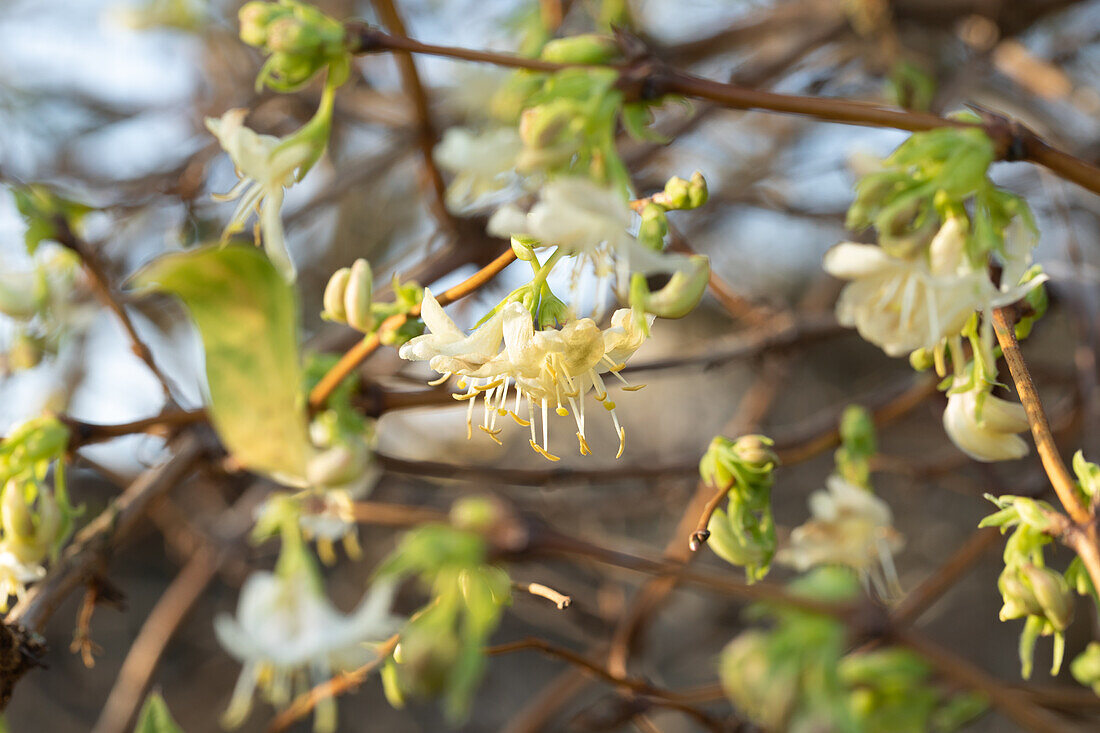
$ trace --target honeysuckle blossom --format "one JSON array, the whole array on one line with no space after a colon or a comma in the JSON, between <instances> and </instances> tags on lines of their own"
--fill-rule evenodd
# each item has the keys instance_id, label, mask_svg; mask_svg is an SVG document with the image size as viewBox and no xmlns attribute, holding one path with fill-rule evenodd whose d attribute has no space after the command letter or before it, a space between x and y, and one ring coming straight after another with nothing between
<instances>
[{"instance_id":1,"label":"honeysuckle blossom","mask_svg":"<svg viewBox=\"0 0 1100 733\"><path fill-rule=\"evenodd\" d=\"M503 126L479 132L463 127L451 127L446 130L434 151L434 159L441 168L455 175L446 192L446 201L448 209L458 212L477 206L483 198L503 189L516 179L515 163L522 145L516 128Z\"/></svg>"},{"instance_id":2,"label":"honeysuckle blossom","mask_svg":"<svg viewBox=\"0 0 1100 733\"><path fill-rule=\"evenodd\" d=\"M371 643L384 640L396 631L401 621L389 611L394 589L390 584L375 585L357 609L348 615L341 614L325 597L313 578L305 572L297 571L284 577L270 572L256 572L249 576L242 587L236 616L222 615L215 618L215 632L219 641L243 666L223 721L228 728L240 725L249 714L255 689L261 686L266 699L277 706L286 705L293 696L329 679L337 672L360 666L374 657ZM315 710L315 730L334 730L336 721L335 700L325 697Z\"/></svg>"},{"instance_id":3,"label":"honeysuckle blossom","mask_svg":"<svg viewBox=\"0 0 1100 733\"><path fill-rule=\"evenodd\" d=\"M986 462L1013 460L1025 456L1030 451L1027 442L1017 434L1029 428L1026 412L1022 405L1004 400L990 394L988 386L975 385L973 389L948 395L948 403L943 416L943 422L946 433L959 449L976 460Z\"/></svg>"},{"instance_id":4,"label":"honeysuckle blossom","mask_svg":"<svg viewBox=\"0 0 1100 733\"><path fill-rule=\"evenodd\" d=\"M458 387L466 393L455 395L456 399L468 401L467 424L469 438L472 434L476 401L482 399L483 415L479 428L500 444L497 418L507 416L531 431L530 446L549 460L559 460L549 449L549 411L551 406L559 416L574 416L580 453L590 453L586 438L585 396L590 390L611 416L620 444L617 458L625 448L625 430L619 422L614 402L610 399L602 375L610 372L623 382L625 391L640 389L629 385L618 373L648 335L627 308L614 312L609 328L601 330L591 318L574 319L558 329L535 330L531 313L518 302L508 303L469 336L464 335L438 305L430 291L426 291L421 312L430 333L411 340L400 349L400 357L411 360L427 360L431 368L444 376L432 384L439 384L453 376L459 376ZM541 446L538 441L536 406L541 414ZM513 409L506 408L513 387L516 395ZM526 418L520 416L522 400L527 399Z\"/></svg>"},{"instance_id":5,"label":"honeysuckle blossom","mask_svg":"<svg viewBox=\"0 0 1100 733\"><path fill-rule=\"evenodd\" d=\"M896 586L897 582L892 557L903 546L903 539L893 526L892 513L888 505L868 490L855 485L834 473L826 479L826 490L814 492L809 499L812 518L791 532L789 544L778 552L777 559L801 572L820 564L839 564L851 567L873 581L881 590Z\"/></svg>"},{"instance_id":6,"label":"honeysuckle blossom","mask_svg":"<svg viewBox=\"0 0 1100 733\"><path fill-rule=\"evenodd\" d=\"M304 539L316 542L319 558L328 566L336 563L334 543L341 541L349 557L358 558L361 553L358 537L358 529L355 516L353 494L347 490L329 489L309 498L299 518L299 523Z\"/></svg>"},{"instance_id":7,"label":"honeysuckle blossom","mask_svg":"<svg viewBox=\"0 0 1100 733\"><path fill-rule=\"evenodd\" d=\"M598 275L605 276L612 273L616 254L641 245L628 232L633 220L633 212L621 195L613 189L602 187L584 178L571 177L552 180L541 187L538 200L526 214L513 204L499 208L488 221L488 232L505 238L520 235L536 239L545 246L557 246L566 254L587 258L595 264Z\"/></svg>"},{"instance_id":8,"label":"honeysuckle blossom","mask_svg":"<svg viewBox=\"0 0 1100 733\"><path fill-rule=\"evenodd\" d=\"M958 334L975 309L985 311L1015 302L1041 281L1039 277L1022 285L1008 281L1002 290L993 285L984 269L972 269L965 258L965 233L960 222L953 218L946 221L927 249L906 258L892 256L878 246L847 242L836 245L825 254L824 267L831 275L851 281L843 290L836 306L837 317L842 325L855 327L863 338L879 346L890 356L901 356L920 348L933 349L945 338ZM1014 252L1013 257L1018 259L1024 253Z\"/></svg>"},{"instance_id":9,"label":"honeysuckle blossom","mask_svg":"<svg viewBox=\"0 0 1100 733\"><path fill-rule=\"evenodd\" d=\"M317 142L308 135L295 135L288 138L259 134L244 125L247 109L231 109L220 118L207 118L206 125L232 160L241 179L228 193L214 197L224 201L239 199L238 205L223 233L224 238L243 230L254 209L259 210L259 230L264 248L271 260L288 279L295 278L295 268L286 246L281 211L286 189L300 177L300 172L313 164L318 156Z\"/></svg>"},{"instance_id":10,"label":"honeysuckle blossom","mask_svg":"<svg viewBox=\"0 0 1100 733\"><path fill-rule=\"evenodd\" d=\"M0 541L0 613L8 610L10 598L14 597L18 600L22 599L26 591L27 585L43 578L46 572L44 567L39 563L24 560Z\"/></svg>"}]
</instances>

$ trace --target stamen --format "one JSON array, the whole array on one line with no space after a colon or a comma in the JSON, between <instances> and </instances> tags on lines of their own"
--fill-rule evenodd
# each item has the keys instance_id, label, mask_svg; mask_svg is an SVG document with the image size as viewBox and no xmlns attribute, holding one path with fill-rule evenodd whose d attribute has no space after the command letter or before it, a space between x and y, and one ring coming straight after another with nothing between
<instances>
[{"instance_id":1,"label":"stamen","mask_svg":"<svg viewBox=\"0 0 1100 733\"><path fill-rule=\"evenodd\" d=\"M625 428L620 426L618 429L620 444L619 449L615 457L617 459L621 458L625 449Z\"/></svg>"},{"instance_id":2,"label":"stamen","mask_svg":"<svg viewBox=\"0 0 1100 733\"><path fill-rule=\"evenodd\" d=\"M484 425L477 426L488 435L495 442L499 445L502 445L502 441L497 437L500 432L502 432L502 429L492 430Z\"/></svg>"},{"instance_id":3,"label":"stamen","mask_svg":"<svg viewBox=\"0 0 1100 733\"><path fill-rule=\"evenodd\" d=\"M531 447L538 453L545 458L552 461L559 461L560 457L553 455L533 441L530 442Z\"/></svg>"},{"instance_id":4,"label":"stamen","mask_svg":"<svg viewBox=\"0 0 1100 733\"><path fill-rule=\"evenodd\" d=\"M626 386L621 388L623 391L634 392L638 391L646 387L646 384L639 384L641 385Z\"/></svg>"},{"instance_id":5,"label":"stamen","mask_svg":"<svg viewBox=\"0 0 1100 733\"><path fill-rule=\"evenodd\" d=\"M474 406L476 403L476 393L473 399L469 401L468 406L466 422L467 428L467 440L472 439L472 418Z\"/></svg>"},{"instance_id":6,"label":"stamen","mask_svg":"<svg viewBox=\"0 0 1100 733\"><path fill-rule=\"evenodd\" d=\"M459 389L467 389L467 383L466 379L462 378L457 381L456 386Z\"/></svg>"},{"instance_id":7,"label":"stamen","mask_svg":"<svg viewBox=\"0 0 1100 733\"><path fill-rule=\"evenodd\" d=\"M591 452L584 436L579 432L576 433L577 437L579 441L580 451L581 455L590 455Z\"/></svg>"},{"instance_id":8,"label":"stamen","mask_svg":"<svg viewBox=\"0 0 1100 733\"><path fill-rule=\"evenodd\" d=\"M508 410L504 410L515 422L521 426L525 427L529 426L532 422L519 417L514 411Z\"/></svg>"},{"instance_id":9,"label":"stamen","mask_svg":"<svg viewBox=\"0 0 1100 733\"><path fill-rule=\"evenodd\" d=\"M438 386L444 383L452 376L452 372L445 372L442 376L437 379L428 381L427 384L430 386ZM462 388L462 382L459 382L460 388Z\"/></svg>"},{"instance_id":10,"label":"stamen","mask_svg":"<svg viewBox=\"0 0 1100 733\"><path fill-rule=\"evenodd\" d=\"M605 409L613 412L616 407L616 403L614 401L608 400L604 404Z\"/></svg>"},{"instance_id":11,"label":"stamen","mask_svg":"<svg viewBox=\"0 0 1100 733\"><path fill-rule=\"evenodd\" d=\"M504 380L499 378L495 380L484 385L474 386L473 389L479 392L486 392L495 389L501 385Z\"/></svg>"},{"instance_id":12,"label":"stamen","mask_svg":"<svg viewBox=\"0 0 1100 733\"><path fill-rule=\"evenodd\" d=\"M564 417L569 415L569 410L559 404L555 411L558 415Z\"/></svg>"},{"instance_id":13,"label":"stamen","mask_svg":"<svg viewBox=\"0 0 1100 733\"><path fill-rule=\"evenodd\" d=\"M547 400L543 397L542 404L542 417L543 439L544 450L548 450L548 405Z\"/></svg>"}]
</instances>

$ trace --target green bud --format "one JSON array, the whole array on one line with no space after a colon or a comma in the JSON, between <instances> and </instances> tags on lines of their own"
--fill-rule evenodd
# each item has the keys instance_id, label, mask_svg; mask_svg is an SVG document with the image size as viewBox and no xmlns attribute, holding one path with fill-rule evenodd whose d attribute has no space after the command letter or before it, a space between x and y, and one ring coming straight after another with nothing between
<instances>
[{"instance_id":1,"label":"green bud","mask_svg":"<svg viewBox=\"0 0 1100 733\"><path fill-rule=\"evenodd\" d=\"M845 408L840 421L839 430L843 445L854 453L866 457L874 455L877 451L874 421L870 413L864 408L858 405L850 405Z\"/></svg>"},{"instance_id":2,"label":"green bud","mask_svg":"<svg viewBox=\"0 0 1100 733\"><path fill-rule=\"evenodd\" d=\"M326 286L323 296L323 302L324 310L321 317L336 322L346 322L347 318L344 297L351 274L351 268L345 267L337 270L331 277Z\"/></svg>"},{"instance_id":3,"label":"green bud","mask_svg":"<svg viewBox=\"0 0 1100 733\"><path fill-rule=\"evenodd\" d=\"M450 513L450 520L452 525L459 529L478 532L486 531L497 524L502 517L503 509L498 500L491 497L482 496L462 498L456 501L452 506Z\"/></svg>"},{"instance_id":4,"label":"green bud","mask_svg":"<svg viewBox=\"0 0 1100 733\"><path fill-rule=\"evenodd\" d=\"M649 202L644 208L641 214L641 222L637 238L642 244L658 252L664 250L664 239L668 232L668 221L664 209L658 205Z\"/></svg>"},{"instance_id":5,"label":"green bud","mask_svg":"<svg viewBox=\"0 0 1100 733\"><path fill-rule=\"evenodd\" d=\"M1074 659L1070 666L1070 670L1073 676L1080 684L1091 687L1096 694L1100 696L1100 642L1093 641L1088 644L1085 650Z\"/></svg>"},{"instance_id":6,"label":"green bud","mask_svg":"<svg viewBox=\"0 0 1100 733\"><path fill-rule=\"evenodd\" d=\"M662 204L670 209L684 210L695 209L705 204L709 196L706 182L701 172L696 171L689 181L679 177L673 177L666 183Z\"/></svg>"},{"instance_id":7,"label":"green bud","mask_svg":"<svg viewBox=\"0 0 1100 733\"><path fill-rule=\"evenodd\" d=\"M770 471L778 462L778 457L772 449L773 441L765 436L759 435L748 435L736 439L732 446L732 451L735 457L754 471Z\"/></svg>"},{"instance_id":8,"label":"green bud","mask_svg":"<svg viewBox=\"0 0 1100 733\"><path fill-rule=\"evenodd\" d=\"M1074 609L1072 593L1064 577L1059 573L1048 568L1042 568L1026 562L1021 568L1022 577L1030 587L1043 611L1043 615L1057 631L1064 631L1072 621L1074 614Z\"/></svg>"},{"instance_id":9,"label":"green bud","mask_svg":"<svg viewBox=\"0 0 1100 733\"><path fill-rule=\"evenodd\" d=\"M931 368L935 363L934 354L929 349L921 348L910 353L909 360L910 364L913 369L918 372L924 372Z\"/></svg>"},{"instance_id":10,"label":"green bud","mask_svg":"<svg viewBox=\"0 0 1100 733\"><path fill-rule=\"evenodd\" d=\"M631 285L631 306L639 305L645 312L664 318L682 318L692 311L702 298L707 286L710 274L709 259L704 255L691 255L684 266L674 270L668 283L654 294L649 291L644 276L640 273L634 273ZM640 303L634 303L634 295L639 293L643 295ZM636 286L635 281L641 282Z\"/></svg>"},{"instance_id":11,"label":"green bud","mask_svg":"<svg viewBox=\"0 0 1100 733\"><path fill-rule=\"evenodd\" d=\"M602 65L610 62L619 55L619 47L613 38L596 34L584 34L570 37L551 40L543 48L540 56L542 60L563 64Z\"/></svg>"},{"instance_id":12,"label":"green bud","mask_svg":"<svg viewBox=\"0 0 1100 733\"><path fill-rule=\"evenodd\" d=\"M31 369L39 365L46 354L45 344L41 339L21 329L15 333L7 355L8 366L13 371L17 372Z\"/></svg>"},{"instance_id":13,"label":"green bud","mask_svg":"<svg viewBox=\"0 0 1100 733\"><path fill-rule=\"evenodd\" d=\"M526 240L525 238L512 236L511 241L511 247L518 260L527 262L536 261L536 256L532 247L537 244L537 240Z\"/></svg>"},{"instance_id":14,"label":"green bud","mask_svg":"<svg viewBox=\"0 0 1100 733\"><path fill-rule=\"evenodd\" d=\"M1040 532L1043 532L1050 528L1050 521L1043 506L1036 500L1026 497L1014 497L1013 505L1016 509L1022 523Z\"/></svg>"},{"instance_id":15,"label":"green bud","mask_svg":"<svg viewBox=\"0 0 1100 733\"><path fill-rule=\"evenodd\" d=\"M289 12L287 8L272 3L255 0L243 5L238 12L241 39L245 44L256 47L261 47L266 43L268 25L275 19L285 15Z\"/></svg>"},{"instance_id":16,"label":"green bud","mask_svg":"<svg viewBox=\"0 0 1100 733\"><path fill-rule=\"evenodd\" d=\"M519 133L524 146L537 150L547 148L553 144L578 116L578 111L573 102L563 99L558 99L551 102L524 110L520 116Z\"/></svg>"},{"instance_id":17,"label":"green bud","mask_svg":"<svg viewBox=\"0 0 1100 733\"><path fill-rule=\"evenodd\" d=\"M268 25L267 30L266 47L273 53L281 53L289 55L310 55L316 53L321 42L321 38L315 29L293 17L285 16L276 19Z\"/></svg>"},{"instance_id":18,"label":"green bud","mask_svg":"<svg viewBox=\"0 0 1100 733\"><path fill-rule=\"evenodd\" d=\"M344 297L344 304L347 321L350 326L365 333L370 332L374 325L373 315L371 308L373 285L373 276L369 263L366 259L359 258L352 265Z\"/></svg>"},{"instance_id":19,"label":"green bud","mask_svg":"<svg viewBox=\"0 0 1100 733\"><path fill-rule=\"evenodd\" d=\"M999 614L1000 621L1006 621L1028 616L1038 616L1043 614L1043 608L1028 584L1020 577L1018 569L1012 569L1006 568L999 582L1003 600L1003 606Z\"/></svg>"}]
</instances>

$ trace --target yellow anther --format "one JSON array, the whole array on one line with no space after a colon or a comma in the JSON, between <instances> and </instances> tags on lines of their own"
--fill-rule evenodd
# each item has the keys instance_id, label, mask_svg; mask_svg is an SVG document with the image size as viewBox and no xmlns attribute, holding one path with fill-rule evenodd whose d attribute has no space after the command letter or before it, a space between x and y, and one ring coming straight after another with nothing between
<instances>
[{"instance_id":1,"label":"yellow anther","mask_svg":"<svg viewBox=\"0 0 1100 733\"><path fill-rule=\"evenodd\" d=\"M533 440L529 440L530 445L534 451L550 461L559 461L560 457L551 454L541 447Z\"/></svg>"},{"instance_id":2,"label":"yellow anther","mask_svg":"<svg viewBox=\"0 0 1100 733\"><path fill-rule=\"evenodd\" d=\"M616 407L616 403L613 401L607 400L609 401L604 402L604 407L609 411L613 411Z\"/></svg>"},{"instance_id":3,"label":"yellow anther","mask_svg":"<svg viewBox=\"0 0 1100 733\"><path fill-rule=\"evenodd\" d=\"M430 386L438 386L444 383L451 377L451 373L446 373L437 379L428 381L427 384ZM465 388L464 382L459 382L459 388Z\"/></svg>"},{"instance_id":4,"label":"yellow anther","mask_svg":"<svg viewBox=\"0 0 1100 733\"><path fill-rule=\"evenodd\" d=\"M467 381L464 379L460 379L456 384L457 388L462 389L466 389L468 385Z\"/></svg>"},{"instance_id":5,"label":"yellow anther","mask_svg":"<svg viewBox=\"0 0 1100 733\"><path fill-rule=\"evenodd\" d=\"M526 427L530 426L530 421L524 419L518 416L515 412L508 410L508 413L512 418L515 422L521 426Z\"/></svg>"},{"instance_id":6,"label":"yellow anther","mask_svg":"<svg viewBox=\"0 0 1100 733\"><path fill-rule=\"evenodd\" d=\"M626 364L625 362L621 362L623 363L613 364L608 367L608 370L612 372L617 372L625 368Z\"/></svg>"},{"instance_id":7,"label":"yellow anther","mask_svg":"<svg viewBox=\"0 0 1100 733\"><path fill-rule=\"evenodd\" d=\"M577 435L579 441L580 451L582 455L590 455L591 453L590 449L587 443L585 437L579 432L575 435Z\"/></svg>"},{"instance_id":8,"label":"yellow anther","mask_svg":"<svg viewBox=\"0 0 1100 733\"><path fill-rule=\"evenodd\" d=\"M499 386L503 383L503 379L498 379L486 385L475 386L474 390L480 393L486 392L494 389Z\"/></svg>"},{"instance_id":9,"label":"yellow anther","mask_svg":"<svg viewBox=\"0 0 1100 733\"><path fill-rule=\"evenodd\" d=\"M502 429L492 430L487 427L483 425L477 426L484 432L495 442L499 445L502 445L502 441L496 436L503 430Z\"/></svg>"},{"instance_id":10,"label":"yellow anther","mask_svg":"<svg viewBox=\"0 0 1100 733\"><path fill-rule=\"evenodd\" d=\"M597 391L594 396L597 401L603 402L608 396L606 392Z\"/></svg>"},{"instance_id":11,"label":"yellow anther","mask_svg":"<svg viewBox=\"0 0 1100 733\"><path fill-rule=\"evenodd\" d=\"M639 385L629 386L625 386L621 388L624 391L633 392L638 391L646 387L646 384L641 384Z\"/></svg>"},{"instance_id":12,"label":"yellow anther","mask_svg":"<svg viewBox=\"0 0 1100 733\"><path fill-rule=\"evenodd\" d=\"M496 411L498 415L502 417L506 415L509 411L503 408L498 408Z\"/></svg>"},{"instance_id":13,"label":"yellow anther","mask_svg":"<svg viewBox=\"0 0 1100 733\"><path fill-rule=\"evenodd\" d=\"M560 416L564 417L569 414L568 410L562 406L558 406L556 409L556 413Z\"/></svg>"},{"instance_id":14,"label":"yellow anther","mask_svg":"<svg viewBox=\"0 0 1100 733\"><path fill-rule=\"evenodd\" d=\"M622 456L625 449L625 428L621 427L619 429L620 445L619 449L616 455L616 460Z\"/></svg>"},{"instance_id":15,"label":"yellow anther","mask_svg":"<svg viewBox=\"0 0 1100 733\"><path fill-rule=\"evenodd\" d=\"M456 400L463 401L469 400L477 397L479 393L475 391L463 394L456 394L452 393L452 398Z\"/></svg>"}]
</instances>

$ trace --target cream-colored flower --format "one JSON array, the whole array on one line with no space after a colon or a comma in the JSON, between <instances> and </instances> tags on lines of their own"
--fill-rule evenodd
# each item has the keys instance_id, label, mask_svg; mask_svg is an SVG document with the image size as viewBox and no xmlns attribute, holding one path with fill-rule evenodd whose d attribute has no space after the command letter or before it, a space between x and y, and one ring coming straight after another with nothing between
<instances>
[{"instance_id":1,"label":"cream-colored flower","mask_svg":"<svg viewBox=\"0 0 1100 733\"><path fill-rule=\"evenodd\" d=\"M438 166L455 175L446 192L447 208L458 213L476 207L488 196L505 188L517 178L515 170L516 159L522 146L517 129L503 126L479 132L463 127L450 127L444 133L440 142L435 148L433 156Z\"/></svg>"},{"instance_id":2,"label":"cream-colored flower","mask_svg":"<svg viewBox=\"0 0 1100 733\"><path fill-rule=\"evenodd\" d=\"M28 584L42 579L46 573L45 568L39 563L22 560L16 553L6 547L6 543L0 541L0 612L7 612L10 598L14 597L18 600L22 600Z\"/></svg>"},{"instance_id":3,"label":"cream-colored flower","mask_svg":"<svg viewBox=\"0 0 1100 733\"><path fill-rule=\"evenodd\" d=\"M394 587L387 584L374 586L357 609L346 617L333 607L316 584L316 580L304 572L297 572L285 577L267 572L254 572L245 582L241 592L236 616L222 615L215 618L215 632L222 647L244 664L223 721L227 727L235 727L244 721L251 709L253 695L257 687L262 687L266 698L277 706L285 705L296 692L302 692L331 678L336 672L361 666L375 656L370 643L385 640L399 627L401 620L391 615L390 608ZM326 697L315 710L315 730L335 730L335 701Z\"/></svg>"},{"instance_id":4,"label":"cream-colored flower","mask_svg":"<svg viewBox=\"0 0 1100 733\"><path fill-rule=\"evenodd\" d=\"M434 384L458 375L458 387L466 391L455 398L468 401L468 438L472 433L476 401L482 398L484 415L479 427L499 444L497 418L507 416L531 430L530 446L549 460L559 460L549 450L549 411L552 406L559 416L574 415L581 454L590 453L586 439L585 395L592 389L595 397L610 413L620 442L619 457L625 446L625 430L620 424L601 375L611 372L625 384L618 372L646 339L646 330L636 323L628 309L617 310L608 329L602 330L589 318L572 320L559 329L535 330L532 315L518 302L508 303L491 319L466 337L443 312L429 292L425 294L423 312L434 314L425 322L433 332L411 340L399 351L402 358L428 361L430 367L444 376ZM542 445L538 444L536 405L542 417ZM506 408L513 388L515 392L514 409ZM521 403L526 398L527 418L520 417ZM639 389L628 385L625 390Z\"/></svg>"},{"instance_id":5,"label":"cream-colored flower","mask_svg":"<svg viewBox=\"0 0 1100 733\"><path fill-rule=\"evenodd\" d=\"M892 555L901 549L904 540L893 526L892 513L888 505L870 491L857 486L834 474L827 478L825 491L813 492L809 501L812 518L791 532L789 544L777 553L777 560L792 566L801 572L820 564L840 564L854 568L877 583L881 582L879 575L880 567L889 585L897 585Z\"/></svg>"},{"instance_id":6,"label":"cream-colored flower","mask_svg":"<svg viewBox=\"0 0 1100 733\"><path fill-rule=\"evenodd\" d=\"M231 109L220 118L207 118L206 126L217 138L222 148L229 154L241 179L228 193L214 197L225 201L239 199L239 203L222 235L226 237L243 230L254 209L259 210L259 227L265 251L279 270L289 279L295 278L295 269L286 246L281 211L286 187L293 185L299 170L312 164L317 158L317 146L305 136L288 145L283 145L289 139L259 134L244 125L244 120L249 111L245 109Z\"/></svg>"},{"instance_id":7,"label":"cream-colored flower","mask_svg":"<svg viewBox=\"0 0 1100 733\"><path fill-rule=\"evenodd\" d=\"M986 462L1013 460L1027 455L1029 448L1027 442L1017 434L1029 429L1026 412L1022 405L1006 401L989 393L989 388L978 385L968 391L950 394L943 418L945 431L958 448L975 460Z\"/></svg>"},{"instance_id":8,"label":"cream-colored flower","mask_svg":"<svg viewBox=\"0 0 1100 733\"><path fill-rule=\"evenodd\" d=\"M615 256L635 247L642 247L628 232L633 220L633 212L619 193L579 177L554 179L541 187L538 201L526 214L513 204L499 208L488 221L488 232L506 238L518 235L534 238L544 246L556 246L568 255L579 255L595 263L598 275L612 274Z\"/></svg>"},{"instance_id":9,"label":"cream-colored flower","mask_svg":"<svg viewBox=\"0 0 1100 733\"><path fill-rule=\"evenodd\" d=\"M319 558L327 565L334 565L337 560L333 545L338 541L342 543L348 556L354 559L361 555L353 496L350 491L341 489L328 489L310 497L311 501L307 501L299 518L299 523L303 536L307 540L316 542Z\"/></svg>"},{"instance_id":10,"label":"cream-colored flower","mask_svg":"<svg viewBox=\"0 0 1100 733\"><path fill-rule=\"evenodd\" d=\"M975 310L986 311L1015 302L1041 281L1037 279L1023 285L1011 284L1000 290L992 283L984 269L971 269L964 255L965 234L958 220L948 219L927 249L906 258L892 256L878 246L846 242L836 245L824 257L824 270L837 277L851 281L843 290L836 306L837 317L842 325L855 327L863 338L879 346L890 356L901 356L921 348L932 350L944 339L958 334Z\"/></svg>"}]
</instances>

